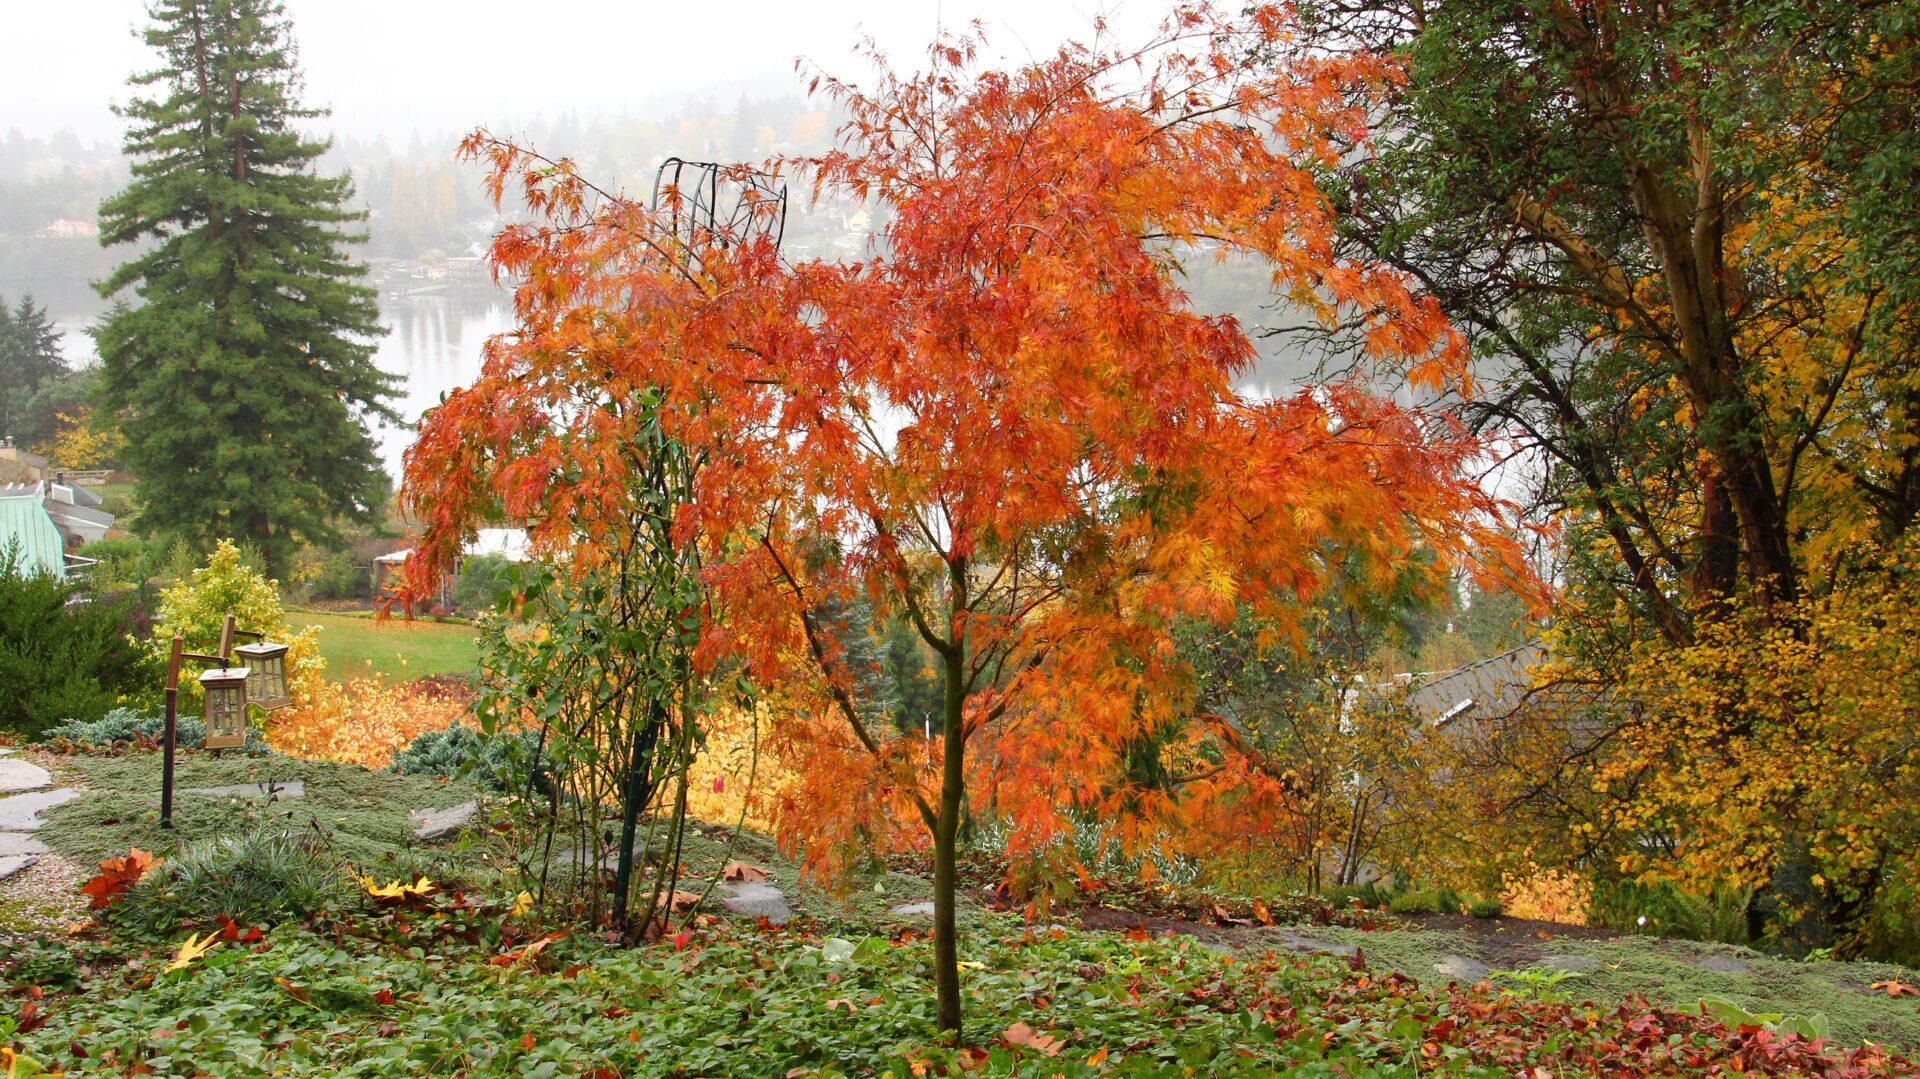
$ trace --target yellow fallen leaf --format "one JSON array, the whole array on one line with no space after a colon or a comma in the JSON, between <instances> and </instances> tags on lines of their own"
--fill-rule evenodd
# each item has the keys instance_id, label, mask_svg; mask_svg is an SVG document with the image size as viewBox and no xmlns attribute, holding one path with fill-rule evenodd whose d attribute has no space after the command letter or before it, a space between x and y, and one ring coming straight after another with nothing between
<instances>
[{"instance_id":1,"label":"yellow fallen leaf","mask_svg":"<svg viewBox=\"0 0 1920 1079\"><path fill-rule=\"evenodd\" d=\"M209 931L203 940L197 940L192 933L180 946L174 957L164 969L163 974L183 969L218 945L217 931Z\"/></svg>"},{"instance_id":2,"label":"yellow fallen leaf","mask_svg":"<svg viewBox=\"0 0 1920 1079\"><path fill-rule=\"evenodd\" d=\"M529 912L533 906L533 899L527 891L518 893L508 913L508 917L520 917Z\"/></svg>"}]
</instances>

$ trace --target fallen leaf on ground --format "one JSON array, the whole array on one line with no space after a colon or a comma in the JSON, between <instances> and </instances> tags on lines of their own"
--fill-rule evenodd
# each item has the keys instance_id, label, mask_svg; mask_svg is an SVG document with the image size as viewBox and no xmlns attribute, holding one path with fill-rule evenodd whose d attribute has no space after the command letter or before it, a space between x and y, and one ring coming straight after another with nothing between
<instances>
[{"instance_id":1,"label":"fallen leaf on ground","mask_svg":"<svg viewBox=\"0 0 1920 1079\"><path fill-rule=\"evenodd\" d=\"M735 860L730 860L724 865L721 876L725 880L736 880L748 882L757 882L764 881L768 875L767 869L754 866Z\"/></svg>"},{"instance_id":2,"label":"fallen leaf on ground","mask_svg":"<svg viewBox=\"0 0 1920 1079\"><path fill-rule=\"evenodd\" d=\"M1029 1047L1051 1056L1057 1055L1065 1043L1061 1039L1038 1033L1024 1022L1016 1022L1007 1028L1003 1034L1003 1039L1010 1045Z\"/></svg>"},{"instance_id":3,"label":"fallen leaf on ground","mask_svg":"<svg viewBox=\"0 0 1920 1079\"><path fill-rule=\"evenodd\" d=\"M203 940L197 940L192 933L179 947L174 957L164 969L163 974L183 969L218 945L217 931L209 931Z\"/></svg>"}]
</instances>

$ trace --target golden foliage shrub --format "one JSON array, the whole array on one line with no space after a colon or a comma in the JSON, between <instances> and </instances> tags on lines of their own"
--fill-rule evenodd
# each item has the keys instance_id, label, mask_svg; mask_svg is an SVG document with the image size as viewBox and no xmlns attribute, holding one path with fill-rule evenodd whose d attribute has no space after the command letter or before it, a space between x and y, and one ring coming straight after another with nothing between
<instances>
[{"instance_id":1,"label":"golden foliage shrub","mask_svg":"<svg viewBox=\"0 0 1920 1079\"><path fill-rule=\"evenodd\" d=\"M418 683L395 685L371 677L345 683L327 682L310 700L276 716L268 729L268 742L274 750L288 755L379 768L389 767L396 753L420 735L469 719L469 703L462 695L442 688Z\"/></svg>"},{"instance_id":2,"label":"golden foliage shrub","mask_svg":"<svg viewBox=\"0 0 1920 1079\"><path fill-rule=\"evenodd\" d=\"M1587 925L1592 898L1591 882L1572 872L1550 869L1537 871L1526 878L1510 874L1503 877L1503 890L1500 897L1502 907L1507 916L1581 926Z\"/></svg>"}]
</instances>

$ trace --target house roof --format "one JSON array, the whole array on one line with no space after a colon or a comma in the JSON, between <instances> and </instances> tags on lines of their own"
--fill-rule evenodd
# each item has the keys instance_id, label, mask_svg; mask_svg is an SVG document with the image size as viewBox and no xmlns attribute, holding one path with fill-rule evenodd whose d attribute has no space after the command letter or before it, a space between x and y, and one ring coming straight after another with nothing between
<instances>
[{"instance_id":1,"label":"house roof","mask_svg":"<svg viewBox=\"0 0 1920 1079\"><path fill-rule=\"evenodd\" d=\"M37 496L0 496L0 552L15 548L25 569L48 572L58 579L66 578L65 558L61 535Z\"/></svg>"},{"instance_id":2,"label":"house roof","mask_svg":"<svg viewBox=\"0 0 1920 1079\"><path fill-rule=\"evenodd\" d=\"M1501 717L1513 712L1532 690L1532 670L1546 659L1546 645L1536 641L1504 653L1435 675L1408 696L1407 705L1431 723L1442 723L1465 717Z\"/></svg>"}]
</instances>

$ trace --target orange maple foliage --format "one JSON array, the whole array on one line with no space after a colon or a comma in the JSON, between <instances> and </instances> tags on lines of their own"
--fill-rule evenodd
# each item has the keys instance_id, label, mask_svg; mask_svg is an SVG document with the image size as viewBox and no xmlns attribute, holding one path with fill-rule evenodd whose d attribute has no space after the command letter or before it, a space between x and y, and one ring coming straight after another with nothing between
<instances>
[{"instance_id":1,"label":"orange maple foliage","mask_svg":"<svg viewBox=\"0 0 1920 1079\"><path fill-rule=\"evenodd\" d=\"M322 683L309 698L284 714L274 717L267 732L269 745L278 752L310 759L321 759L378 769L390 765L396 753L421 734L442 729L470 717L465 701L438 689L392 684L374 677L341 683Z\"/></svg>"},{"instance_id":2,"label":"orange maple foliage","mask_svg":"<svg viewBox=\"0 0 1920 1079\"><path fill-rule=\"evenodd\" d=\"M80 886L79 891L91 897L90 909L104 909L110 906L143 877L146 871L159 863L151 854L136 847L130 849L128 855L100 860L100 872Z\"/></svg>"},{"instance_id":3,"label":"orange maple foliage","mask_svg":"<svg viewBox=\"0 0 1920 1079\"><path fill-rule=\"evenodd\" d=\"M1255 351L1234 319L1195 312L1179 288L1178 255L1197 241L1269 263L1277 290L1315 319L1356 333L1371 364L1427 392L1464 388L1466 350L1435 307L1387 269L1334 256L1334 215L1313 177L1364 133L1364 100L1393 77L1386 61L1291 54L1289 16L1271 7L1235 17L1184 8L1148 48L1126 52L1074 47L1015 71L977 71L974 38L938 42L925 74L880 73L872 89L823 80L848 118L839 152L776 166L808 174L818 195L879 203L885 223L874 249L856 261L788 261L763 237L687 245L656 210L599 191L571 167L477 132L463 151L488 163L496 199L512 185L544 222L508 228L492 249L496 266L518 278L516 331L489 342L482 378L429 415L407 457L407 502L428 525L408 578L423 587L457 556L463 536L493 512L525 520L535 549L584 565L625 549L637 426L649 416L704 464L677 524L682 541L699 545L707 592L698 662L741 662L775 702L763 748L786 767L772 812L783 841L832 874L868 845L934 841L941 1025L960 1021L953 935L953 843L970 777L1012 827L1012 855L1055 847L1076 811L1123 823L1140 836L1183 821L1226 819L1189 801L1234 798L1242 821L1286 792L1233 759L1184 798L1142 798L1114 783L1130 746L1180 720L1190 696L1171 630L1180 619L1228 619L1245 604L1288 627L1340 563L1389 578L1421 547L1436 573L1511 562L1496 505L1472 480L1479 444L1439 415L1400 405L1354 378L1267 397L1240 391ZM937 745L874 721L832 615L860 598L910 620L936 657L947 692Z\"/></svg>"}]
</instances>

